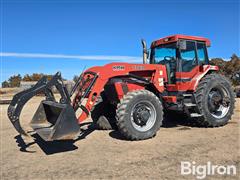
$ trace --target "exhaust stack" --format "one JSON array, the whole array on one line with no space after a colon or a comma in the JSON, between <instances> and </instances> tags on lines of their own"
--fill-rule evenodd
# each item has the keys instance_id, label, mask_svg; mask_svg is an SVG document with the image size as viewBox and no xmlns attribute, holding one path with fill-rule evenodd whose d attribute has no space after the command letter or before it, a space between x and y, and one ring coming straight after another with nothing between
<instances>
[{"instance_id":1,"label":"exhaust stack","mask_svg":"<svg viewBox=\"0 0 240 180\"><path fill-rule=\"evenodd\" d=\"M143 48L143 64L146 64L147 63L148 53L146 42L143 38L141 41Z\"/></svg>"}]
</instances>

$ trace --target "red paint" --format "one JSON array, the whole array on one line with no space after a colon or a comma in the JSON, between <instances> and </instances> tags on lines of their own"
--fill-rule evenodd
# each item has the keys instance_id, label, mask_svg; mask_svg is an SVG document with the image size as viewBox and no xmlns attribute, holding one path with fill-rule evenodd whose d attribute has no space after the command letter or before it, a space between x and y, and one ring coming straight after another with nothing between
<instances>
[{"instance_id":1,"label":"red paint","mask_svg":"<svg viewBox=\"0 0 240 180\"><path fill-rule=\"evenodd\" d=\"M194 36L181 35L178 34L176 35L169 36L156 40L157 41L153 41L152 45L151 43L151 48L153 48L162 44L166 44L169 43L176 42L181 39L188 40L192 40L205 42L208 47L210 46L210 40L206 38L202 37Z\"/></svg>"},{"instance_id":2,"label":"red paint","mask_svg":"<svg viewBox=\"0 0 240 180\"><path fill-rule=\"evenodd\" d=\"M127 91L128 89L127 93L128 92L144 89L145 88L144 85L140 85L131 83L123 82L117 82L115 83L114 84L114 85L116 92L118 96L118 99L122 99L125 94L123 88L123 86L126 86Z\"/></svg>"},{"instance_id":3,"label":"red paint","mask_svg":"<svg viewBox=\"0 0 240 180\"><path fill-rule=\"evenodd\" d=\"M131 83L127 83L128 90L131 91L140 90L146 88L142 85L140 85Z\"/></svg>"},{"instance_id":4,"label":"red paint","mask_svg":"<svg viewBox=\"0 0 240 180\"><path fill-rule=\"evenodd\" d=\"M215 66L208 65L204 65L202 69L198 66L194 68L191 72L183 73L176 73L176 78L190 78L192 81L184 82L178 82L175 84L166 85L166 87L159 82L164 79L166 83L167 79L166 69L164 65L150 64L139 64L117 63L112 63L101 67L93 67L87 70L88 71L96 72L99 75L94 85L91 90L91 91L87 100L86 107L89 112L94 105L96 98L92 100L93 93L94 95L99 96L108 80L113 77L125 76L128 77L128 73L132 73L136 74L140 73L142 77L146 77L154 86L159 93L163 92L164 90L171 91L193 91L196 89L197 85L201 79L208 71L213 70L219 69ZM145 85L141 85L131 83L123 82L116 82L115 86L119 99L123 98L124 92L121 83L126 83L127 87L128 87L128 91L138 90L139 89L143 89ZM162 98L166 100L166 101L171 102L176 102L176 97L168 96ZM83 111L79 118L79 123L87 118L87 114ZM77 97L81 96L81 92L78 92L77 96L74 99L73 104L76 104ZM114 67L119 66L123 69L117 71ZM142 70L135 70L136 66L141 66ZM146 76L144 76L144 71L146 72ZM151 78L150 76L151 73Z\"/></svg>"},{"instance_id":5,"label":"red paint","mask_svg":"<svg viewBox=\"0 0 240 180\"><path fill-rule=\"evenodd\" d=\"M163 96L164 101L172 103L176 103L177 101L177 97L175 96Z\"/></svg>"},{"instance_id":6,"label":"red paint","mask_svg":"<svg viewBox=\"0 0 240 180\"><path fill-rule=\"evenodd\" d=\"M98 77L87 99L86 105L85 106L88 111L90 111L94 104L96 100L96 99L92 101L92 97L94 93L98 97L103 90L105 85L111 77L125 76L127 77L129 73L136 74L141 74L141 77L144 77L144 72L146 72L146 79L148 79L153 83L155 87L159 92L163 92L165 88L163 87L165 86L159 86L159 78L166 78L166 69L164 65L148 64L139 64L119 63L111 63L104 66L97 66L90 68L84 72L90 71L94 72L98 74ZM136 85L127 84L129 88L131 91L135 89L136 90L144 87ZM84 112L82 112L82 113L78 119L79 123L86 119L88 115ZM73 101L73 105L75 105L79 96L81 96L81 92L78 92ZM119 85L117 85L117 88L120 94L121 97L123 93L119 91L121 91ZM160 75L159 71L162 71L162 75Z\"/></svg>"},{"instance_id":7,"label":"red paint","mask_svg":"<svg viewBox=\"0 0 240 180\"><path fill-rule=\"evenodd\" d=\"M115 84L114 82L115 89L119 99L123 98L124 94L123 88L122 87L122 83L120 82L116 82Z\"/></svg>"},{"instance_id":8,"label":"red paint","mask_svg":"<svg viewBox=\"0 0 240 180\"><path fill-rule=\"evenodd\" d=\"M95 72L99 75L93 87L92 88L87 100L86 107L89 112L94 105L96 98L92 100L92 97L95 92L95 96L99 96L108 80L113 77L125 76L127 77L129 73L139 74L142 77L146 77L155 87L157 91L161 93L165 90L170 91L194 91L196 88L199 82L204 75L211 70L218 70L218 67L209 65L204 65L202 69L198 66L194 68L191 72L177 72L176 75L177 78L190 78L192 81L184 82L178 82L175 84L166 85L166 87L159 82L164 79L164 82L167 82L167 78L166 69L164 65L150 64L139 64L117 63L113 63L100 67L101 66L89 68L86 72L89 71ZM124 91L123 91L121 83L126 83L128 91L132 91L141 89L145 88L144 85L124 82L118 82L114 84L119 98L120 100L124 95ZM176 96L167 96L162 98L169 102L176 102ZM79 118L79 123L87 118L87 114L83 111ZM78 92L75 98L74 97L73 105L75 105L77 101L77 97L81 96L81 92ZM121 70L117 70L113 67L117 67L115 66L121 67ZM144 69L140 70L135 68L139 66ZM146 73L144 76L144 71Z\"/></svg>"},{"instance_id":9,"label":"red paint","mask_svg":"<svg viewBox=\"0 0 240 180\"><path fill-rule=\"evenodd\" d=\"M85 72L89 71L94 72L98 75L97 79L90 92L88 96L87 101L85 105L86 109L90 112L97 98L92 97L98 97L103 90L106 83L112 78L119 78L123 81L115 82L113 85L116 91L119 100L127 93L123 91L132 91L146 88L143 82L142 84L132 82L124 81L124 78L129 78L129 74L133 74L136 76L144 78L149 81L157 92L162 93L165 91L195 91L198 84L201 79L210 71L214 70L218 70L217 66L206 65L202 66L197 66L189 72L176 72L176 79L190 79L189 81L183 82L176 82L176 84L172 84L164 85L168 81L166 69L165 65L155 64L140 64L118 63L111 63L104 66L96 66L88 69ZM159 45L177 41L181 39L198 41L205 42L207 46L210 46L210 40L206 38L200 37L181 35L175 35L162 38L152 43L151 47L159 46ZM177 96L163 96L163 101L170 102L177 103ZM77 103L78 98L82 96L82 92L78 92L75 97L73 101L73 106L75 107ZM79 123L87 118L88 115L84 112L78 117ZM86 87L90 84L86 84L85 87Z\"/></svg>"},{"instance_id":10,"label":"red paint","mask_svg":"<svg viewBox=\"0 0 240 180\"><path fill-rule=\"evenodd\" d=\"M175 84L166 85L167 92L168 91L195 91L199 82L204 75L205 75L210 71L212 70L217 71L218 69L218 67L216 66L209 65L205 65L203 66L199 66L195 67L192 71L188 72L176 72L176 77L179 78L188 78L192 80L185 82L178 82Z\"/></svg>"}]
</instances>

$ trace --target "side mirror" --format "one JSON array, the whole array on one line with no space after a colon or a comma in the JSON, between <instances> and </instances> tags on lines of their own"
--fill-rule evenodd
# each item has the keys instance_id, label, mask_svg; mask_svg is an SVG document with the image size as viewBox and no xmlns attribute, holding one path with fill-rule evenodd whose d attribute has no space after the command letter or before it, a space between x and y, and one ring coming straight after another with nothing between
<instances>
[{"instance_id":1,"label":"side mirror","mask_svg":"<svg viewBox=\"0 0 240 180\"><path fill-rule=\"evenodd\" d=\"M143 39L141 41L143 49L143 64L146 64L147 62L147 58L148 60L149 53L147 49L146 41Z\"/></svg>"},{"instance_id":2,"label":"side mirror","mask_svg":"<svg viewBox=\"0 0 240 180\"><path fill-rule=\"evenodd\" d=\"M186 41L185 40L181 40L180 42L179 40L179 49L182 50L186 50L187 48Z\"/></svg>"}]
</instances>

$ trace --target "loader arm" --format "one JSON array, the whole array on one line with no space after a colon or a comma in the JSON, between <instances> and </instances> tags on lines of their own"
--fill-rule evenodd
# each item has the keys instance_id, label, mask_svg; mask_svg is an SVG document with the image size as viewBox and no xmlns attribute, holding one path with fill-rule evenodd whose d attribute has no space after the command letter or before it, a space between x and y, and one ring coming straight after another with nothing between
<instances>
[{"instance_id":1,"label":"loader arm","mask_svg":"<svg viewBox=\"0 0 240 180\"><path fill-rule=\"evenodd\" d=\"M79 108L83 109L81 114L78 118L79 123L86 119L90 113L90 112L96 101L98 96L99 96L108 80L109 79L103 79L96 73L92 72L88 72L85 74L92 74L93 76L93 77L83 93L82 92L84 85L87 85L84 83L82 84L77 94L74 99L73 104L74 109L76 110ZM84 107L82 104L83 100L87 97L88 96L87 102L86 103Z\"/></svg>"},{"instance_id":2,"label":"loader arm","mask_svg":"<svg viewBox=\"0 0 240 180\"><path fill-rule=\"evenodd\" d=\"M51 90L51 87L55 86L59 92L61 96L60 103L63 103L70 104L71 101L67 91L62 81L61 74L60 72L57 72L52 78L49 82L46 76L43 76L33 87L21 92L17 93L13 98L8 108L8 116L11 122L15 128L19 133L24 135L28 135L23 129L20 124L19 118L22 110L25 104L34 96L42 92L44 92L46 96L46 100L52 101L56 101Z\"/></svg>"}]
</instances>

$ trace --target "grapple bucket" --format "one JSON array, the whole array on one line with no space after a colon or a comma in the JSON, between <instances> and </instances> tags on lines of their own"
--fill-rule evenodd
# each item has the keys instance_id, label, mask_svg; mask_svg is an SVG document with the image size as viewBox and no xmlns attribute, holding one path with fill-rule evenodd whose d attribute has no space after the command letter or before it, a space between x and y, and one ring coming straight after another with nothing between
<instances>
[{"instance_id":1,"label":"grapple bucket","mask_svg":"<svg viewBox=\"0 0 240 180\"><path fill-rule=\"evenodd\" d=\"M31 126L38 135L46 141L61 140L75 139L77 136L79 132L80 127L79 127L75 113L71 105L67 104L62 104L51 101L42 101L34 115L30 124Z\"/></svg>"},{"instance_id":2,"label":"grapple bucket","mask_svg":"<svg viewBox=\"0 0 240 180\"><path fill-rule=\"evenodd\" d=\"M75 84L70 94L69 93L66 88L61 77L61 73L57 72L49 81L47 76L43 76L34 86L26 90L20 92L14 95L12 100L8 108L8 115L9 119L15 128L20 134L26 136L30 136L24 129L21 125L20 120L20 115L23 108L26 103L34 96L40 93L45 93L46 99L41 102L31 121L30 125L36 133L40 135L40 137L46 141L63 140L70 140L75 139L80 132L80 127L76 118L75 113L79 107L86 113L84 114L89 114L89 112L81 103L83 99L87 96L97 77L97 74L93 72L89 72L85 74L88 78L84 79L82 74L78 80ZM52 90L53 87L55 87L61 96L57 103ZM78 88L78 92L75 97L73 104L71 101L71 97Z\"/></svg>"}]
</instances>

